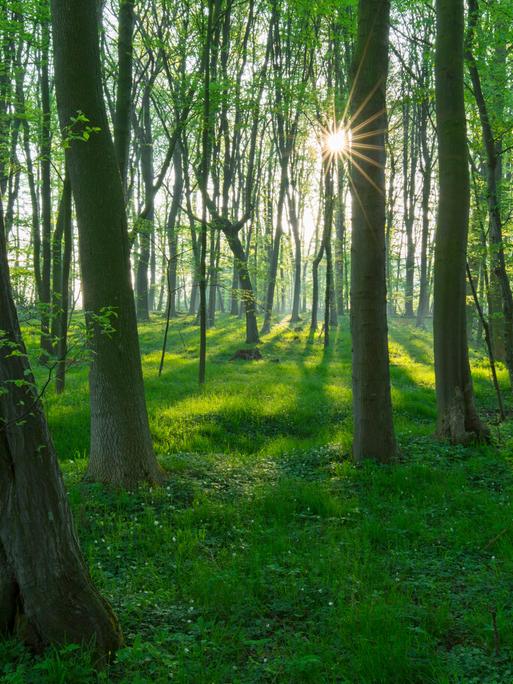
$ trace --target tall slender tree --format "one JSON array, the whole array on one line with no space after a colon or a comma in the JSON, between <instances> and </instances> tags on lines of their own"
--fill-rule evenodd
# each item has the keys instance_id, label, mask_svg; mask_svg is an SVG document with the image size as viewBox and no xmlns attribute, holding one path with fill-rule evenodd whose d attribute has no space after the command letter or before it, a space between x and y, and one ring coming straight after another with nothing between
<instances>
[{"instance_id":1,"label":"tall slender tree","mask_svg":"<svg viewBox=\"0 0 513 684\"><path fill-rule=\"evenodd\" d=\"M388 68L388 45L390 4L389 0L359 0L357 43L354 56L351 112L354 145L358 139L364 139L367 146L366 154L353 158L351 166L352 194L351 326L353 349L353 399L354 429L353 456L358 463L368 458L380 462L389 462L396 456L396 444L393 425L390 385L386 306L385 259L385 130L387 126L385 97Z\"/></svg>"},{"instance_id":2,"label":"tall slender tree","mask_svg":"<svg viewBox=\"0 0 513 684\"><path fill-rule=\"evenodd\" d=\"M436 115L439 157L439 208L436 235L434 278L434 342L438 435L455 443L464 443L473 438L484 438L487 434L476 412L469 362L466 329L466 256L470 200L469 170L464 95L464 0L436 0L437 27L435 68L436 94Z\"/></svg>"},{"instance_id":3,"label":"tall slender tree","mask_svg":"<svg viewBox=\"0 0 513 684\"><path fill-rule=\"evenodd\" d=\"M141 481L158 482L161 476L152 446L145 400L133 294L130 279L128 231L121 176L109 128L102 93L96 4L72 0L52 0L56 88L61 128L69 145L68 166L77 215L84 302L93 352L90 373L91 445L88 478L130 488ZM103 324L106 315L109 320L108 330Z\"/></svg>"}]
</instances>

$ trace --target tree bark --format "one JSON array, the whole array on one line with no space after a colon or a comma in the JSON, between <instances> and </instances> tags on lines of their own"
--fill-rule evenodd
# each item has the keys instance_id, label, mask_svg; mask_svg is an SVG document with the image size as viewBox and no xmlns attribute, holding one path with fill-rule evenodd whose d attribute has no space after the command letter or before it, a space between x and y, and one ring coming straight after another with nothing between
<instances>
[{"instance_id":1,"label":"tree bark","mask_svg":"<svg viewBox=\"0 0 513 684\"><path fill-rule=\"evenodd\" d=\"M83 133L82 124L72 121L78 111L83 111L94 129L87 141L71 139L68 154L68 166L77 215L84 302L91 337L92 357L90 372L91 446L87 478L130 488L143 481L160 482L161 473L153 451L146 408L133 294L131 286L127 222L122 184L101 91L97 15L94 3L84 3L79 0L52 0L56 86L60 123L65 135L71 131L76 139ZM111 329L107 331L101 322L107 316Z\"/></svg>"},{"instance_id":2,"label":"tree bark","mask_svg":"<svg viewBox=\"0 0 513 684\"><path fill-rule=\"evenodd\" d=\"M51 194L51 121L49 65L50 29L48 20L44 19L42 24L41 81L41 103L42 113L40 138L41 172L41 189L42 243L41 295L40 302L42 307L41 314L41 347L45 355L51 353L52 345L50 334L51 304L51 237L52 217Z\"/></svg>"},{"instance_id":3,"label":"tree bark","mask_svg":"<svg viewBox=\"0 0 513 684\"><path fill-rule=\"evenodd\" d=\"M231 249L237 264L242 303L244 307L246 318L246 343L251 344L255 344L259 342L259 338L256 314L256 302L247 263L247 257L237 231L226 228L223 232Z\"/></svg>"},{"instance_id":4,"label":"tree bark","mask_svg":"<svg viewBox=\"0 0 513 684\"><path fill-rule=\"evenodd\" d=\"M288 186L288 156L281 163L281 175L278 202L277 215L277 223L272 245L269 264L268 275L266 299L264 314L264 319L261 330L261 334L268 334L270 330L278 270L281 240L283 233L283 218L284 204Z\"/></svg>"},{"instance_id":5,"label":"tree bark","mask_svg":"<svg viewBox=\"0 0 513 684\"><path fill-rule=\"evenodd\" d=\"M54 313L56 323L55 332L52 336L55 341L55 349L57 357L56 380L56 392L59 394L63 392L65 385L69 304L70 273L73 247L72 202L71 185L68 172L66 171L62 193L56 233L62 233L61 247L53 260L54 266L53 292L56 309ZM59 267L55 268L58 260ZM55 297L56 291L60 296Z\"/></svg>"},{"instance_id":6,"label":"tree bark","mask_svg":"<svg viewBox=\"0 0 513 684\"><path fill-rule=\"evenodd\" d=\"M353 90L352 111L359 114L353 124L353 130L370 116L374 119L369 125L378 131L364 142L377 146L366 155L371 161L358 160L358 165L367 177L360 172L353 159L351 166L353 194L352 210L351 326L353 349L353 404L354 426L353 456L358 463L368 458L385 464L396 457L396 444L393 425L390 385L386 306L385 258L385 136L383 132L387 126L385 97L388 68L388 42L390 7L390 0L359 0L358 35L353 68Z\"/></svg>"},{"instance_id":7,"label":"tree bark","mask_svg":"<svg viewBox=\"0 0 513 684\"><path fill-rule=\"evenodd\" d=\"M142 107L143 121L140 129L141 161L141 169L144 187L145 205L144 215L138 216L139 248L136 282L136 293L137 315L138 320L144 322L149 321L150 303L149 269L150 265L151 242L153 238L154 218L154 200L155 196L153 179L154 175L153 142L150 103L150 84L146 84L144 93Z\"/></svg>"},{"instance_id":8,"label":"tree bark","mask_svg":"<svg viewBox=\"0 0 513 684\"><path fill-rule=\"evenodd\" d=\"M487 162L487 183L489 218L489 236L491 247L492 273L499 287L499 295L502 306L502 338L504 346L504 357L508 371L511 386L513 389L513 296L507 271L503 243L503 230L498 181L502 177L500 151L496 142L483 91L479 71L472 50L473 37L479 14L479 10L477 0L469 0L469 21L468 40L466 56L474 93L479 113Z\"/></svg>"},{"instance_id":9,"label":"tree bark","mask_svg":"<svg viewBox=\"0 0 513 684\"><path fill-rule=\"evenodd\" d=\"M175 150L173 163L174 177L173 194L167 222L167 235L169 251L169 276L168 280L170 300L168 304L169 317L173 318L177 316L176 302L178 249L177 248L178 244L177 223L180 211L183 189L183 178L182 155L180 146L177 144Z\"/></svg>"},{"instance_id":10,"label":"tree bark","mask_svg":"<svg viewBox=\"0 0 513 684\"><path fill-rule=\"evenodd\" d=\"M429 283L428 260L428 248L430 223L429 216L432 180L432 156L429 145L427 132L429 111L429 101L427 92L420 105L420 141L422 157L421 169L422 175L422 222L420 268L420 284L416 323L417 327L423 327L425 319L429 312ZM427 88L427 75L422 85ZM426 73L427 69L422 72Z\"/></svg>"},{"instance_id":11,"label":"tree bark","mask_svg":"<svg viewBox=\"0 0 513 684\"><path fill-rule=\"evenodd\" d=\"M99 594L92 583L79 547L55 453L22 340L11 292L3 223L0 216L0 328L3 333L0 343L0 550L0 634L17 633L38 651L47 645L74 642L94 645L98 659L107 660L122 643L121 631L110 606Z\"/></svg>"},{"instance_id":12,"label":"tree bark","mask_svg":"<svg viewBox=\"0 0 513 684\"><path fill-rule=\"evenodd\" d=\"M132 97L133 44L134 14L134 0L120 0L119 6L118 29L118 74L116 94L116 104L114 124L114 140L118 164L124 189L126 187L129 151L130 145Z\"/></svg>"},{"instance_id":13,"label":"tree bark","mask_svg":"<svg viewBox=\"0 0 513 684\"><path fill-rule=\"evenodd\" d=\"M468 354L466 327L466 258L470 197L464 94L463 38L464 30L464 0L436 0L437 29L436 46L436 114L439 155L439 208L436 235L434 278L434 343L438 436L454 443L465 443L474 438L486 438L486 432L476 412Z\"/></svg>"},{"instance_id":14,"label":"tree bark","mask_svg":"<svg viewBox=\"0 0 513 684\"><path fill-rule=\"evenodd\" d=\"M300 306L301 286L302 264L302 252L301 237L299 227L299 219L298 214L297 199L295 195L294 186L289 190L288 197L289 214L291 229L294 241L294 273L291 323L297 323L300 319Z\"/></svg>"}]
</instances>

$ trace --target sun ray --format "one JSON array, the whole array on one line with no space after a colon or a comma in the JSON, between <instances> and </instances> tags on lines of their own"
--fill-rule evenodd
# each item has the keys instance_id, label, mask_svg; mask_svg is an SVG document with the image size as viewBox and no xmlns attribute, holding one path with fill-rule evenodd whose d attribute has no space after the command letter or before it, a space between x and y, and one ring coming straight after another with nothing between
<instances>
[{"instance_id":1,"label":"sun ray","mask_svg":"<svg viewBox=\"0 0 513 684\"><path fill-rule=\"evenodd\" d=\"M381 151L385 148L381 145L377 145L369 143L363 143L355 142L352 144L352 148L372 150Z\"/></svg>"},{"instance_id":2,"label":"sun ray","mask_svg":"<svg viewBox=\"0 0 513 684\"><path fill-rule=\"evenodd\" d=\"M351 151L351 154L368 163L378 168L383 168L383 165L379 162L377 160L373 159L362 153L353 148Z\"/></svg>"},{"instance_id":3,"label":"sun ray","mask_svg":"<svg viewBox=\"0 0 513 684\"><path fill-rule=\"evenodd\" d=\"M353 164L365 179L383 196L384 196L384 194L382 190L375 182L360 165L353 157L351 160L351 164Z\"/></svg>"},{"instance_id":4,"label":"sun ray","mask_svg":"<svg viewBox=\"0 0 513 684\"><path fill-rule=\"evenodd\" d=\"M355 126L350 129L355 133L356 133L369 124L375 120L380 117L385 113L385 109L376 112L370 116L364 121Z\"/></svg>"},{"instance_id":5,"label":"sun ray","mask_svg":"<svg viewBox=\"0 0 513 684\"><path fill-rule=\"evenodd\" d=\"M361 104L348 120L348 127L351 128L353 123L361 113L380 86L382 81L378 81L365 98ZM358 126L360 127L366 123L364 122Z\"/></svg>"},{"instance_id":6,"label":"sun ray","mask_svg":"<svg viewBox=\"0 0 513 684\"><path fill-rule=\"evenodd\" d=\"M359 194L357 189L354 184L353 180L349 174L349 180L353 191L353 195L356 199L361 209L364 216L365 221L370 230L372 236L375 241L377 238L374 227L370 221L368 217L367 213Z\"/></svg>"},{"instance_id":7,"label":"sun ray","mask_svg":"<svg viewBox=\"0 0 513 684\"><path fill-rule=\"evenodd\" d=\"M388 132L387 131L387 129L374 129L374 130L354 135L354 131L352 131L352 142L368 139L370 137L371 137Z\"/></svg>"}]
</instances>

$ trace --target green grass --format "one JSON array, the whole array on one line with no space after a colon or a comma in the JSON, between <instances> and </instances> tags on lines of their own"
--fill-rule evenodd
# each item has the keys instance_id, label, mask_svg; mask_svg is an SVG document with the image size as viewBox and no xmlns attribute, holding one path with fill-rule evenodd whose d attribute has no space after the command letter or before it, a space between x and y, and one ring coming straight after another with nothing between
<instances>
[{"instance_id":1,"label":"green grass","mask_svg":"<svg viewBox=\"0 0 513 684\"><path fill-rule=\"evenodd\" d=\"M170 477L165 487L128 493L81 483L88 446L87 369L71 371L65 396L47 395L45 402L65 476L81 542L95 582L112 603L122 623L127 644L107 673L94 674L87 649L52 650L35 660L15 641L0 643L0 682L10 682L243 683L255 682L364 684L505 683L513 682L513 473L509 459L513 443L512 421L492 430L497 446L462 449L438 443L432 438L435 416L431 336L398 321L391 327L391 358L396 427L401 447L401 462L393 466L354 468L349 459L351 436L350 337L343 321L333 348L325 355L319 342L308 345L305 333L278 326L262 343L263 361L249 363L228 361L240 344L240 322L224 319L210 332L207 388L197 387L197 329L188 319L174 324L164 374L157 376L163 322L157 319L140 330L151 425L157 452ZM492 420L495 408L487 365L480 351L471 354L479 410ZM506 374L501 368L500 380L506 386Z\"/></svg>"}]
</instances>

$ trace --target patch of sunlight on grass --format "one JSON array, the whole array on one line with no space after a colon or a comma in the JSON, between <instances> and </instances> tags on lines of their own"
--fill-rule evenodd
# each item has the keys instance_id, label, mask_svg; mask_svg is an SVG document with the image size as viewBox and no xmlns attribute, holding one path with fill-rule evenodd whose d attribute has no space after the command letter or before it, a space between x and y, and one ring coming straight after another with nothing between
<instances>
[{"instance_id":1,"label":"patch of sunlight on grass","mask_svg":"<svg viewBox=\"0 0 513 684\"><path fill-rule=\"evenodd\" d=\"M193 317L183 316L171 322L163 375L158 375L165 320L159 315L140 327L142 359L151 429L158 454L186 452L223 452L234 455L278 455L295 449L310 448L329 442L339 442L349 451L352 431L351 404L351 344L348 319L342 318L338 329L332 333L332 345L326 353L318 335L312 343L308 337L308 322L292 327L283 319L264 337L260 346L264 360L256 362L229 361L235 350L245 347L242 320L225 315L218 317L215 328L208 331L207 384L201 390L197 383L198 328ZM417 329L409 322L393 319L390 323L390 350L392 393L396 428L400 441L433 432L436 415L431 331ZM65 393L58 397L51 386L45 395L45 405L59 455L64 459L86 454L89 446L89 420L87 367L70 369ZM478 403L493 412L495 403L488 362L482 350L471 350L471 359ZM43 382L48 372L37 364L37 339L31 335L29 345L38 381ZM507 388L508 378L503 364L498 364L499 380Z\"/></svg>"}]
</instances>

